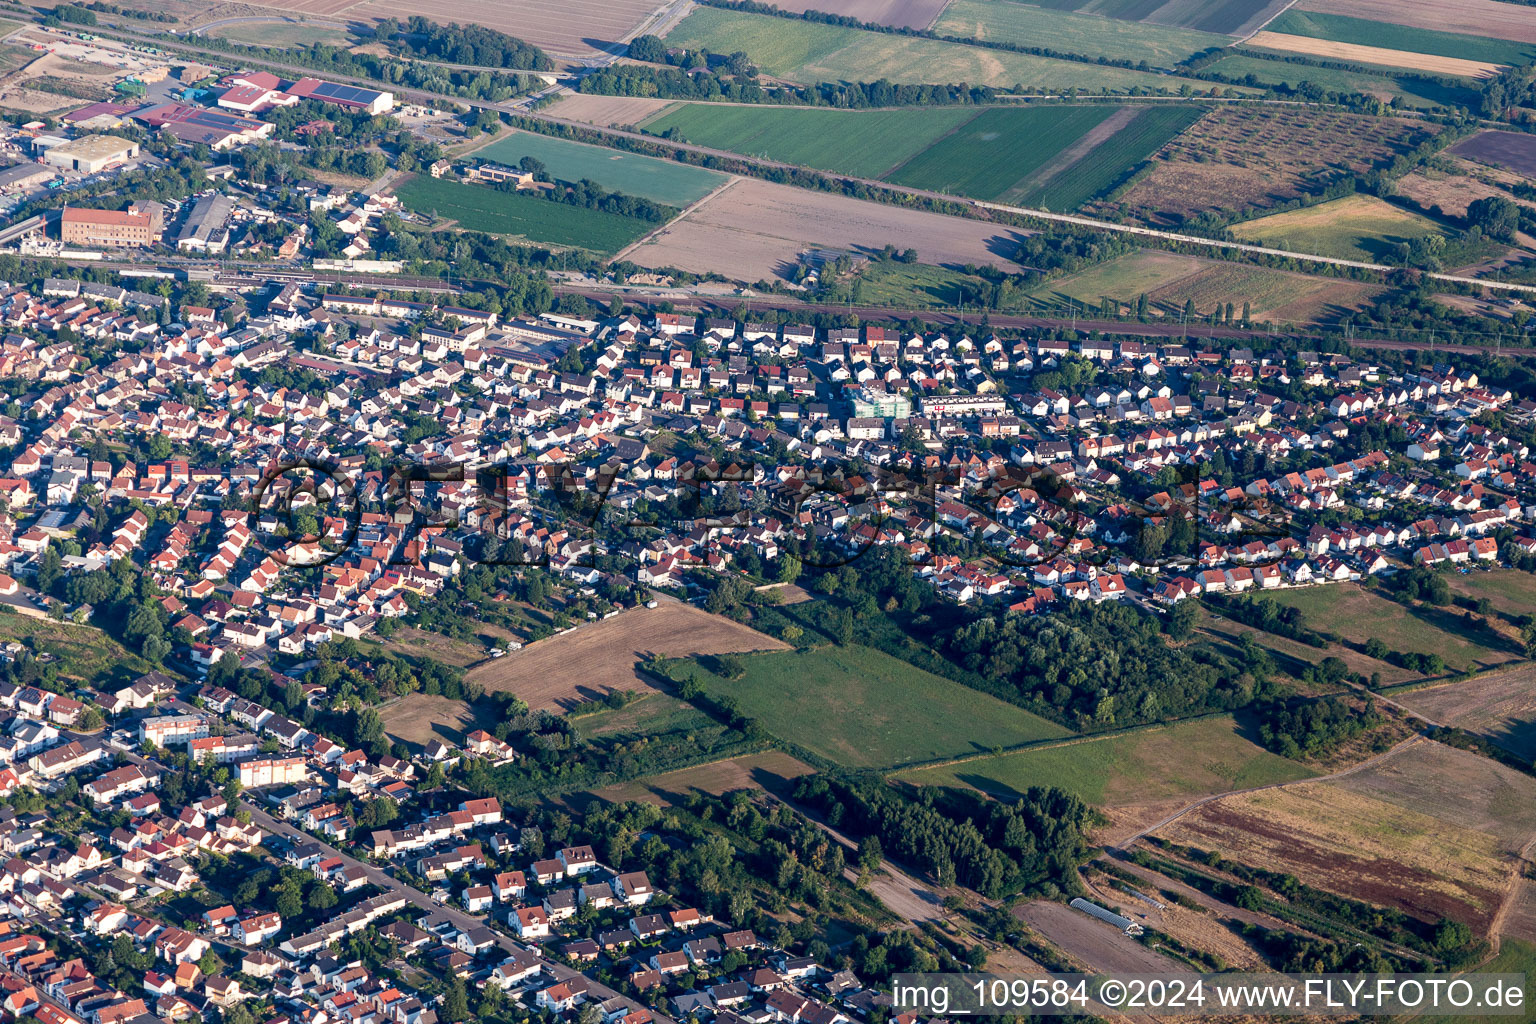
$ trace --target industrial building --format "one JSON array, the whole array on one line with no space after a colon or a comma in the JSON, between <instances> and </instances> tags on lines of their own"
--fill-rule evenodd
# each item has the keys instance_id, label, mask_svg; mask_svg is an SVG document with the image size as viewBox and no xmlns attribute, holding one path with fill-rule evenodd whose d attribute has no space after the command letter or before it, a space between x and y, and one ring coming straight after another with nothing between
<instances>
[{"instance_id":1,"label":"industrial building","mask_svg":"<svg viewBox=\"0 0 1536 1024\"><path fill-rule=\"evenodd\" d=\"M105 135L93 135L49 146L43 153L42 160L47 165L89 173L95 173L137 157L140 151L138 143L115 136Z\"/></svg>"},{"instance_id":2,"label":"industrial building","mask_svg":"<svg viewBox=\"0 0 1536 1024\"><path fill-rule=\"evenodd\" d=\"M227 228L233 209L233 201L222 193L199 198L193 206L177 236L176 243L177 250L202 253L220 253L227 247L229 235Z\"/></svg>"},{"instance_id":3,"label":"industrial building","mask_svg":"<svg viewBox=\"0 0 1536 1024\"><path fill-rule=\"evenodd\" d=\"M394 94L354 86L327 82L306 76L284 90L288 94L304 99L311 99L363 111L375 115L386 113L394 107Z\"/></svg>"},{"instance_id":4,"label":"industrial building","mask_svg":"<svg viewBox=\"0 0 1536 1024\"><path fill-rule=\"evenodd\" d=\"M0 193L26 190L51 179L57 175L53 169L34 163L26 163L7 167L0 171Z\"/></svg>"},{"instance_id":5,"label":"industrial building","mask_svg":"<svg viewBox=\"0 0 1536 1024\"><path fill-rule=\"evenodd\" d=\"M235 146L253 142L270 136L275 128L272 123L238 116L222 110L204 108L169 102L134 111L131 117L151 128L168 132L185 144L205 143L215 150L225 150Z\"/></svg>"},{"instance_id":6,"label":"industrial building","mask_svg":"<svg viewBox=\"0 0 1536 1024\"><path fill-rule=\"evenodd\" d=\"M65 243L96 247L151 247L159 242L164 222L164 208L160 203L151 201L136 201L123 211L101 210L66 206L60 214L60 236Z\"/></svg>"}]
</instances>

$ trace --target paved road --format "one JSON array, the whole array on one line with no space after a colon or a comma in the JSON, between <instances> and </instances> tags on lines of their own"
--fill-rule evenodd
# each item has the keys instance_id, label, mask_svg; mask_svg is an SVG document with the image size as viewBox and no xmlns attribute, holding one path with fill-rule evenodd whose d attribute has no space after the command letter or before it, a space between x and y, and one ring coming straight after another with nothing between
<instances>
[{"instance_id":1,"label":"paved road","mask_svg":"<svg viewBox=\"0 0 1536 1024\"><path fill-rule=\"evenodd\" d=\"M462 931L486 925L486 920L450 905L438 904L426 894L401 882L379 867L357 859L337 848L319 840L261 809L250 801L245 801L253 820L264 830L295 843L314 843L353 867L361 868L371 883L383 889L402 896L433 919L445 919ZM540 949L519 944L504 934L494 929L499 947L508 954L521 951L530 951L540 956L542 968L558 982L584 976L581 972L542 957ZM589 999L600 1002L617 997L633 1008L640 1009L641 1005L587 976ZM672 1019L652 1011L660 1024L676 1024Z\"/></svg>"}]
</instances>

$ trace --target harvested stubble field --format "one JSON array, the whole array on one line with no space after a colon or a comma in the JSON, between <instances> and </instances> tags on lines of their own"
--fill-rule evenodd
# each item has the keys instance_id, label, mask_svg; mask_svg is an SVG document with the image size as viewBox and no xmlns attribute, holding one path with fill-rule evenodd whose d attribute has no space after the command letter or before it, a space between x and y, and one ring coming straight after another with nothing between
<instances>
[{"instance_id":1,"label":"harvested stubble field","mask_svg":"<svg viewBox=\"0 0 1536 1024\"><path fill-rule=\"evenodd\" d=\"M781 794L790 789L793 780L813 772L812 767L782 751L767 752L703 764L593 791L591 796L608 803L643 801L665 805L683 803L692 791L718 795L736 790L762 789Z\"/></svg>"},{"instance_id":2,"label":"harvested stubble field","mask_svg":"<svg viewBox=\"0 0 1536 1024\"><path fill-rule=\"evenodd\" d=\"M1465 218L1469 204L1479 199L1496 196L1508 199L1513 198L1502 189L1470 175L1448 173L1433 169L1423 169L1403 176L1396 182L1396 193L1426 209L1438 206L1446 216Z\"/></svg>"},{"instance_id":3,"label":"harvested stubble field","mask_svg":"<svg viewBox=\"0 0 1536 1024\"><path fill-rule=\"evenodd\" d=\"M597 94L573 93L561 97L557 103L548 109L548 113L559 117L606 127L639 125L666 109L677 105L677 101L659 98L606 96Z\"/></svg>"},{"instance_id":4,"label":"harvested stubble field","mask_svg":"<svg viewBox=\"0 0 1536 1024\"><path fill-rule=\"evenodd\" d=\"M1384 48L1266 30L1255 34L1246 41L1245 46L1258 49L1298 54L1338 62L1410 69L1432 75L1481 79L1493 77L1499 73L1503 66L1495 63Z\"/></svg>"},{"instance_id":5,"label":"harvested stubble field","mask_svg":"<svg viewBox=\"0 0 1536 1024\"><path fill-rule=\"evenodd\" d=\"M1526 664L1515 668L1483 674L1471 679L1395 695L1394 700L1440 723L1481 735L1518 756L1529 759L1536 758L1536 666Z\"/></svg>"},{"instance_id":6,"label":"harvested stubble field","mask_svg":"<svg viewBox=\"0 0 1536 1024\"><path fill-rule=\"evenodd\" d=\"M653 609L638 608L536 643L524 649L476 667L465 678L489 691L511 691L534 709L568 709L618 690L652 688L652 684L636 669L649 653L677 657L689 655L784 650L787 644L724 617L713 615L691 606L669 601Z\"/></svg>"},{"instance_id":7,"label":"harvested stubble field","mask_svg":"<svg viewBox=\"0 0 1536 1024\"><path fill-rule=\"evenodd\" d=\"M475 707L460 700L420 693L412 693L386 706L381 713L386 735L418 751L434 739L450 744L461 744L468 733L481 728L488 729L496 723L478 717Z\"/></svg>"},{"instance_id":8,"label":"harvested stubble field","mask_svg":"<svg viewBox=\"0 0 1536 1024\"><path fill-rule=\"evenodd\" d=\"M263 10L275 10L327 17L338 15L356 6L359 0L260 0L247 5ZM372 15L372 17L381 17L385 15Z\"/></svg>"},{"instance_id":9,"label":"harvested stubble field","mask_svg":"<svg viewBox=\"0 0 1536 1024\"><path fill-rule=\"evenodd\" d=\"M1520 133L1501 131L1484 131L1451 147L1448 152L1479 162L1514 171L1526 177L1536 178L1536 137Z\"/></svg>"},{"instance_id":10,"label":"harvested stubble field","mask_svg":"<svg viewBox=\"0 0 1536 1024\"><path fill-rule=\"evenodd\" d=\"M452 4L436 0L325 0L282 0L264 5L317 13L336 13L344 9L350 18L364 21L389 17L404 19L418 14L438 22L473 23L507 33L543 48L555 55L589 56L630 38L661 5L658 0L520 0L512 4L499 0L458 0Z\"/></svg>"},{"instance_id":11,"label":"harvested stubble field","mask_svg":"<svg viewBox=\"0 0 1536 1024\"><path fill-rule=\"evenodd\" d=\"M1209 86L1197 80L943 41L701 6L697 8L665 37L669 45L722 53L745 51L765 73L799 83L887 80L897 84L956 83L1004 88L1016 85L1038 88L1124 92L1133 88L1177 90L1183 83L1200 90Z\"/></svg>"},{"instance_id":12,"label":"harvested stubble field","mask_svg":"<svg viewBox=\"0 0 1536 1024\"><path fill-rule=\"evenodd\" d=\"M642 266L662 268L672 267L698 273L717 272L731 279L750 282L788 275L802 251L825 246L858 250L878 250L894 239L917 250L919 261L932 264L967 264L1008 266L1024 231L983 221L952 217L750 179L739 179L620 255Z\"/></svg>"},{"instance_id":13,"label":"harvested stubble field","mask_svg":"<svg viewBox=\"0 0 1536 1024\"><path fill-rule=\"evenodd\" d=\"M1010 0L951 0L934 27L942 35L1031 46L1048 45L1051 49L1062 52L1138 62L1144 60L1155 66L1169 67L1206 48L1228 45L1232 40L1225 35L1136 23L1030 5Z\"/></svg>"},{"instance_id":14,"label":"harvested stubble field","mask_svg":"<svg viewBox=\"0 0 1536 1024\"><path fill-rule=\"evenodd\" d=\"M1342 16L1429 30L1440 33L1457 33L1518 42L1536 43L1536 20L1525 6L1500 0L1356 0L1301 0L1294 10Z\"/></svg>"},{"instance_id":15,"label":"harvested stubble field","mask_svg":"<svg viewBox=\"0 0 1536 1024\"><path fill-rule=\"evenodd\" d=\"M1301 881L1332 892L1399 909L1429 922L1449 917L1484 931L1509 888L1512 860L1536 832L1536 780L1471 753L1421 741L1362 771L1329 782L1307 783L1224 798L1201 807L1158 831L1162 838L1208 850L1238 862L1293 874Z\"/></svg>"},{"instance_id":16,"label":"harvested stubble field","mask_svg":"<svg viewBox=\"0 0 1536 1024\"><path fill-rule=\"evenodd\" d=\"M1149 223L1178 225L1185 218L1211 209L1237 212L1246 208L1263 208L1300 197L1304 189L1344 173L1357 174L1419 144L1439 130L1416 121L1297 109L1221 106L1206 113L1158 153L1153 170L1110 206Z\"/></svg>"}]
</instances>

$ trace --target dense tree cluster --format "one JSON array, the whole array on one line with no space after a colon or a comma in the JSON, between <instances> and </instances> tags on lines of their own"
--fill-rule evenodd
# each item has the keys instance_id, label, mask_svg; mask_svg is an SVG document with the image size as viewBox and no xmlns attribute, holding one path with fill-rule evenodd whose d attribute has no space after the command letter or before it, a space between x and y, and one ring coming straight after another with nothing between
<instances>
[{"instance_id":1,"label":"dense tree cluster","mask_svg":"<svg viewBox=\"0 0 1536 1024\"><path fill-rule=\"evenodd\" d=\"M1051 787L1032 787L1013 802L987 800L954 790L920 789L914 796L881 780L845 780L819 774L802 778L793 797L824 815L831 826L861 839L861 867L874 868L883 854L929 875L944 885L959 883L993 898L1039 890L1043 886L1068 884L1088 850L1086 834L1092 812L1079 798Z\"/></svg>"},{"instance_id":2,"label":"dense tree cluster","mask_svg":"<svg viewBox=\"0 0 1536 1024\"><path fill-rule=\"evenodd\" d=\"M1271 702L1260 708L1260 736L1265 747L1288 758L1314 757L1327 754L1343 743L1380 724L1384 720L1371 702L1358 711L1348 700L1332 697L1318 700L1295 700Z\"/></svg>"},{"instance_id":3,"label":"dense tree cluster","mask_svg":"<svg viewBox=\"0 0 1536 1024\"><path fill-rule=\"evenodd\" d=\"M551 70L554 66L547 54L538 47L505 33L478 25L451 23L444 25L418 14L404 22L391 18L384 19L377 27L377 36L393 47L417 56L477 67L496 67L514 70Z\"/></svg>"}]
</instances>

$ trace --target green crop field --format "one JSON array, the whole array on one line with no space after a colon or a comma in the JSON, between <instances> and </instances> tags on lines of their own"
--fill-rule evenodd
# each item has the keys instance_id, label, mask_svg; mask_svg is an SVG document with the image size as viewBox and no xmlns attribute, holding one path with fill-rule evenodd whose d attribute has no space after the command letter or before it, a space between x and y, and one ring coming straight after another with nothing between
<instances>
[{"instance_id":1,"label":"green crop field","mask_svg":"<svg viewBox=\"0 0 1536 1024\"><path fill-rule=\"evenodd\" d=\"M1072 107L1051 106L988 110L912 158L888 176L892 181L919 188L956 193L982 199L995 199L1041 168L1118 109L1107 105Z\"/></svg>"},{"instance_id":2,"label":"green crop field","mask_svg":"<svg viewBox=\"0 0 1536 1024\"><path fill-rule=\"evenodd\" d=\"M1118 60L1145 61L1154 66L1170 67L1202 50L1231 43L1231 39L1224 35L1129 22L1060 10L1049 10L1007 0L951 0L933 29L943 35L1047 48L1059 52Z\"/></svg>"},{"instance_id":3,"label":"green crop field","mask_svg":"<svg viewBox=\"0 0 1536 1024\"><path fill-rule=\"evenodd\" d=\"M572 182L589 179L606 189L681 208L703 197L727 181L727 176L717 172L672 161L639 155L532 133L514 131L510 135L476 152L476 156L499 164L516 165L524 156L539 160L556 180Z\"/></svg>"},{"instance_id":4,"label":"green crop field","mask_svg":"<svg viewBox=\"0 0 1536 1024\"><path fill-rule=\"evenodd\" d=\"M1056 211L1072 210L1119 185L1144 161L1203 114L1205 108L1196 106L1158 106L1141 110L1132 121L1091 150L1071 166L1019 197L1017 201L1024 205L1040 206Z\"/></svg>"},{"instance_id":5,"label":"green crop field","mask_svg":"<svg viewBox=\"0 0 1536 1024\"><path fill-rule=\"evenodd\" d=\"M887 80L897 84L962 83L1000 87L1075 88L1121 92L1134 88L1176 90L1185 83L1198 90L1210 87L1196 80L934 40L699 6L666 36L667 44L722 53L743 51L768 74L802 83Z\"/></svg>"},{"instance_id":6,"label":"green crop field","mask_svg":"<svg viewBox=\"0 0 1536 1024\"><path fill-rule=\"evenodd\" d=\"M405 206L414 212L451 219L463 227L492 233L520 236L534 242L582 248L601 253L613 253L659 226L654 223L551 201L528 194L505 193L489 188L418 175L395 191Z\"/></svg>"},{"instance_id":7,"label":"green crop field","mask_svg":"<svg viewBox=\"0 0 1536 1024\"><path fill-rule=\"evenodd\" d=\"M1270 31L1338 42L1500 64L1524 64L1536 58L1536 45L1450 32L1442 32L1339 15L1290 10L1265 27Z\"/></svg>"},{"instance_id":8,"label":"green crop field","mask_svg":"<svg viewBox=\"0 0 1536 1024\"><path fill-rule=\"evenodd\" d=\"M1352 584L1345 583L1265 593L1283 605L1299 608L1304 613L1309 628L1335 633L1352 643L1363 644L1372 638L1380 638L1391 651L1439 654L1451 669L1459 671L1514 660L1514 652L1496 647L1503 642L1482 631L1471 635L1456 611L1423 607L1412 609Z\"/></svg>"},{"instance_id":9,"label":"green crop field","mask_svg":"<svg viewBox=\"0 0 1536 1024\"><path fill-rule=\"evenodd\" d=\"M1477 98L1477 91L1468 88L1449 86L1413 75L1381 76L1270 59L1253 52L1240 50L1207 66L1206 70L1235 79L1245 79L1251 75L1255 84L1298 86L1303 82L1310 82L1327 91L1390 95L1398 105L1418 109L1449 105L1472 106Z\"/></svg>"},{"instance_id":10,"label":"green crop field","mask_svg":"<svg viewBox=\"0 0 1536 1024\"><path fill-rule=\"evenodd\" d=\"M810 652L779 652L740 656L746 674L730 681L708 671L709 658L686 662L673 669L675 679L694 671L708 696L732 696L744 714L758 721L765 730L848 767L881 768L959 755L1068 735L1068 730L994 698L932 674L876 650L859 646L821 648Z\"/></svg>"},{"instance_id":11,"label":"green crop field","mask_svg":"<svg viewBox=\"0 0 1536 1024\"><path fill-rule=\"evenodd\" d=\"M844 111L820 108L788 108L692 103L661 114L641 125L647 131L657 135L675 128L689 143L830 171L870 178L878 177L918 153L935 140L978 115L973 107L908 108L893 110Z\"/></svg>"},{"instance_id":12,"label":"green crop field","mask_svg":"<svg viewBox=\"0 0 1536 1024\"><path fill-rule=\"evenodd\" d=\"M1229 715L1109 737L974 759L951 765L909 770L898 777L905 781L933 785L965 785L1005 799L1032 786L1053 785L1096 805L1114 805L1199 796L1306 778L1316 774L1305 766L1272 753L1257 744L1251 722L1243 729Z\"/></svg>"},{"instance_id":13,"label":"green crop field","mask_svg":"<svg viewBox=\"0 0 1536 1024\"><path fill-rule=\"evenodd\" d=\"M1355 260L1374 261L1386 256L1396 244L1446 232L1428 218L1401 209L1375 197L1356 195L1306 208L1281 213L1233 225L1232 232L1243 240L1320 255Z\"/></svg>"}]
</instances>

